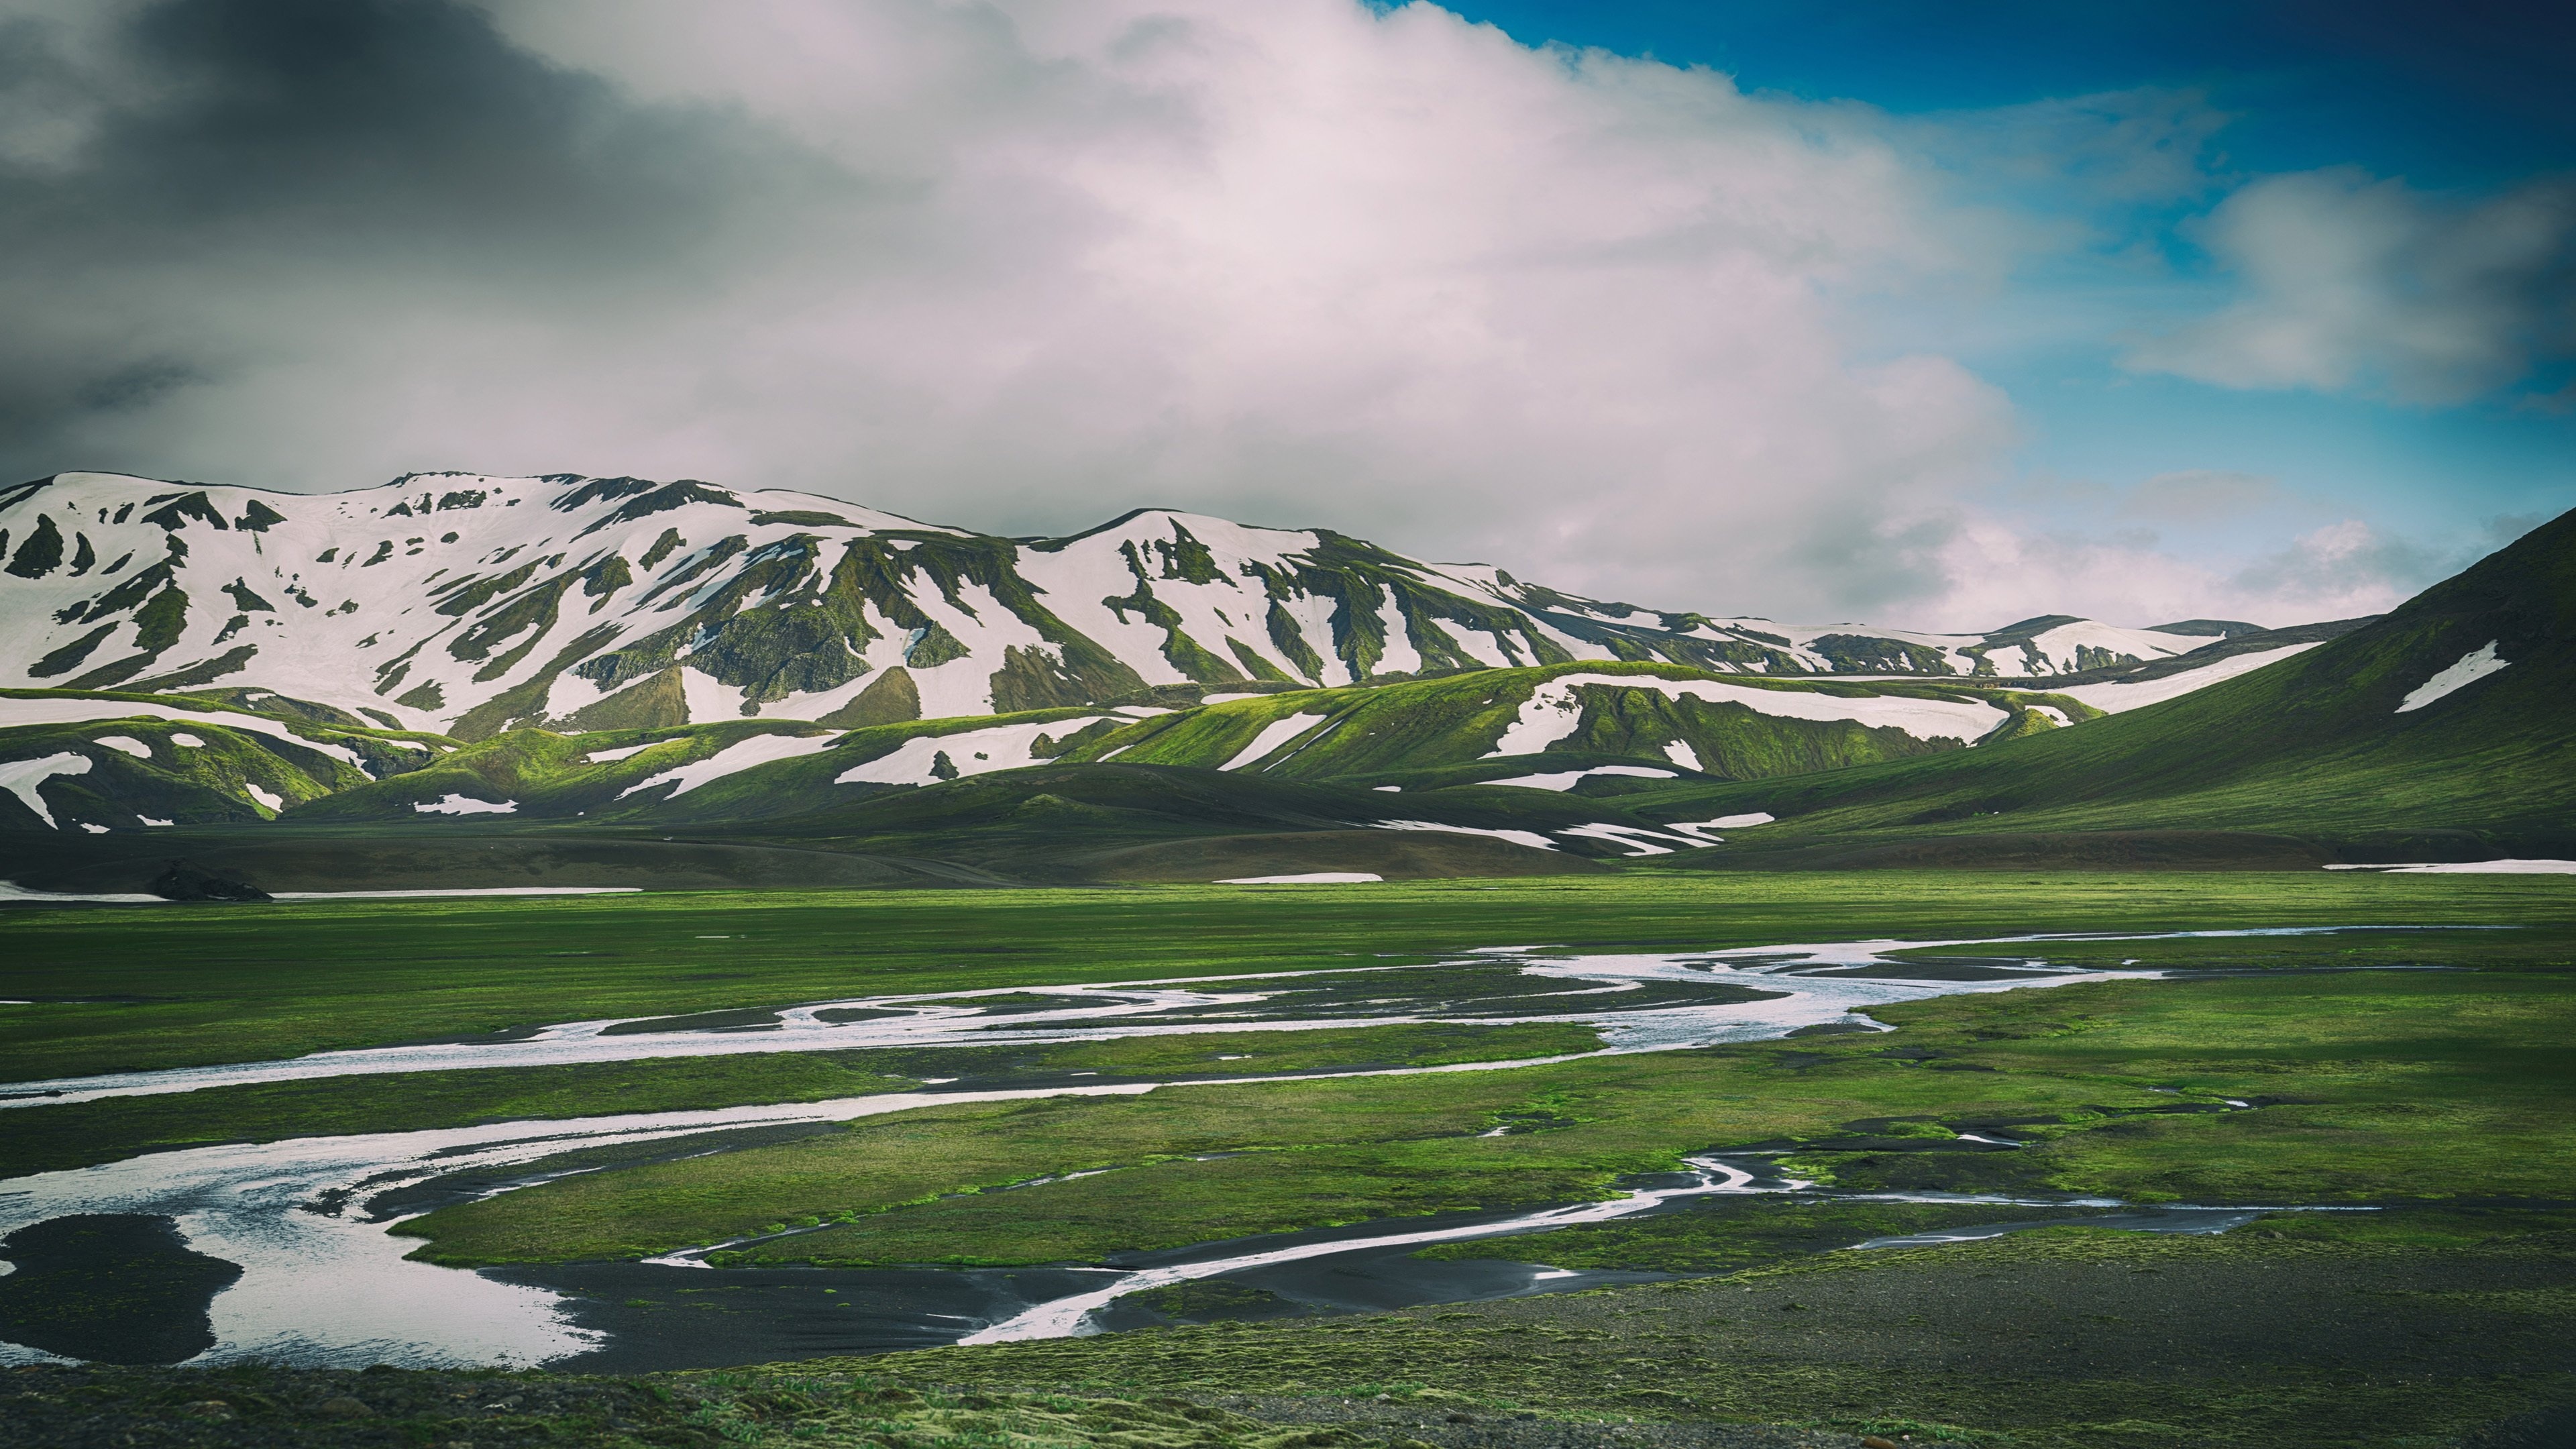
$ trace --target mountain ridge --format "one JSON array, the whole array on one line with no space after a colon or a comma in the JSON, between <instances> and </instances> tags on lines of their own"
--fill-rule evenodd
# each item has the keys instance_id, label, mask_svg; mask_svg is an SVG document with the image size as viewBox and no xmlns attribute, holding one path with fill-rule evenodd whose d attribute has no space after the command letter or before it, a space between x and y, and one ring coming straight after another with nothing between
<instances>
[{"instance_id":1,"label":"mountain ridge","mask_svg":"<svg viewBox=\"0 0 2576 1449\"><path fill-rule=\"evenodd\" d=\"M2131 667L2186 655L2211 639L2046 615L1982 635L1939 635L1854 625L1798 626L1593 600L1520 580L1495 565L1425 563L1328 529L1273 529L1165 508L1141 508L1059 539L991 536L811 494L623 477L414 473L372 488L313 494L66 472L0 491L0 617L13 625L0 649L0 686L125 690L258 689L363 715L379 725L478 739L523 725L674 724L756 716L856 723L1110 703L1172 689L1270 691L1572 662L1656 660L1722 672L1818 677L1869 673L1999 681Z\"/></svg>"}]
</instances>

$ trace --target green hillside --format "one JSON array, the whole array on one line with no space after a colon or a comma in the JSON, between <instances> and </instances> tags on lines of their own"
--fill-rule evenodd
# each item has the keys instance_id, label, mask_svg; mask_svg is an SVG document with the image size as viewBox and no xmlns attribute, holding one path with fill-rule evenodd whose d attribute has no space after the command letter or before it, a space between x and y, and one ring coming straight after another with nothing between
<instances>
[{"instance_id":1,"label":"green hillside","mask_svg":"<svg viewBox=\"0 0 2576 1449\"><path fill-rule=\"evenodd\" d=\"M1640 868L1895 864L2271 865L2576 854L2576 770L2562 708L2576 672L2576 516L2571 514L2375 621L2242 633L2191 655L2045 692L1955 681L1780 679L1639 660L1487 668L1334 689L1154 690L1118 701L964 717L847 723L759 717L562 732L520 727L473 740L384 729L333 707L249 689L180 696L7 690L0 708L0 879L134 890L178 856L220 858L269 889L345 888L413 873L447 884L966 883L1193 880L1335 871L1399 878ZM2160 703L2108 715L2084 699L2189 676L2231 656L2295 645L2305 652ZM1772 824L1714 827L1715 820L1768 814Z\"/></svg>"},{"instance_id":2,"label":"green hillside","mask_svg":"<svg viewBox=\"0 0 2576 1449\"><path fill-rule=\"evenodd\" d=\"M2131 713L1974 752L1754 783L1651 788L1627 803L1667 821L1763 810L1781 818L1745 843L1777 852L1831 843L1847 851L1919 841L1930 855L1963 842L2075 832L2208 831L2284 836L2366 860L2566 853L2576 850L2576 737L2566 706L2576 695L2576 513L2562 517L2356 632L2235 679ZM2409 697L2491 645L2504 666L2408 709Z\"/></svg>"}]
</instances>

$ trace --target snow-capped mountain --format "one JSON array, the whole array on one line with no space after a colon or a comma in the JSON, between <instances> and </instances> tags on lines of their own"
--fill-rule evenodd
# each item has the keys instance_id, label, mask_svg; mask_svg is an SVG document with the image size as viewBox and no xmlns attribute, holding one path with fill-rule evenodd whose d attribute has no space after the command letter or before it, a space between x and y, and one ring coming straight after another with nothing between
<instances>
[{"instance_id":1,"label":"snow-capped mountain","mask_svg":"<svg viewBox=\"0 0 2576 1449\"><path fill-rule=\"evenodd\" d=\"M1493 666L1650 659L1746 673L2030 677L2175 656L2247 627L2207 621L2143 630L2050 616L1981 635L1951 636L1650 611L1563 594L1487 566L1426 564L1333 532L1252 527L1198 515L1145 509L1071 538L1013 539L933 525L814 495L623 478L412 475L373 489L317 496L72 472L0 491L0 686L153 692L255 689L358 711L386 725L478 739L520 723L595 730L758 717L849 725L1096 704L1179 684L1214 689L1354 684Z\"/></svg>"}]
</instances>

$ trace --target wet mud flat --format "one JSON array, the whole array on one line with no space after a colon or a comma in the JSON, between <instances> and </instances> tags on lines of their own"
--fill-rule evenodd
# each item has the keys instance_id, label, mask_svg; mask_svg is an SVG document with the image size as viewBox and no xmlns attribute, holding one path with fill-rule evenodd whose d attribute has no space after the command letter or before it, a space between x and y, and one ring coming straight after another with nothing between
<instances>
[{"instance_id":1,"label":"wet mud flat","mask_svg":"<svg viewBox=\"0 0 2576 1449\"><path fill-rule=\"evenodd\" d=\"M216 1343L208 1311L213 1298L241 1277L239 1266L191 1251L171 1217L145 1214L82 1214L56 1218L20 1229L0 1240L0 1254L14 1269L0 1278L0 1338L61 1356L118 1364L176 1363L197 1355Z\"/></svg>"}]
</instances>

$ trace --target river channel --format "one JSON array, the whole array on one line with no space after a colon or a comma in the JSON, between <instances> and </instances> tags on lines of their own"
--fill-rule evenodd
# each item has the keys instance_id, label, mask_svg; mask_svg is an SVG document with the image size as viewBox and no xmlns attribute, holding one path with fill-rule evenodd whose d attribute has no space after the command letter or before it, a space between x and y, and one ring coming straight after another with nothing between
<instances>
[{"instance_id":1,"label":"river channel","mask_svg":"<svg viewBox=\"0 0 2576 1449\"><path fill-rule=\"evenodd\" d=\"M1553 1270L1529 1234L1663 1210L1713 1195L1805 1190L1757 1160L1691 1159L1691 1171L1635 1180L1617 1198L1531 1211L1445 1215L1207 1245L1090 1266L965 1270L712 1269L700 1260L722 1243L641 1261L466 1271L405 1260L416 1244L386 1230L419 1212L564 1176L564 1155L685 1156L824 1131L861 1118L945 1103L1189 1090L1192 1084L1494 1070L1534 1064L1509 1060L1423 1068L1161 1081L1057 1081L999 1090L926 1089L837 1100L326 1137L156 1153L98 1166L0 1181L0 1247L17 1271L59 1271L92 1241L210 1290L109 1342L155 1346L121 1351L1 1326L0 1364L77 1357L215 1363L252 1358L301 1365L683 1367L1096 1332L1146 1321L1121 1300L1161 1286L1220 1279L1311 1310L1341 1311L1496 1298L1664 1276ZM1656 955L1581 955L1540 947L1494 947L1429 965L884 996L674 1018L565 1022L484 1039L317 1054L296 1059L13 1084L0 1110L232 1085L405 1072L789 1051L1090 1041L1145 1035L1364 1027L1419 1022L1589 1024L1610 1053L1665 1051L1778 1037L1812 1026L1876 1031L1868 1008L1933 996L2160 975L2061 970L2018 948L2050 942L2318 933L2299 929L1802 944ZM620 1307L692 1294L727 1296L723 1342ZM2154 1231L2219 1231L2261 1208L2163 1209L2105 1223ZM1511 1237L1492 1262L1426 1262L1410 1256L1422 1244ZM2115 1209L2117 1204L1991 1199L2000 1230L2048 1219L2047 1208ZM1948 946L1993 946L1992 957L1909 962L1894 953Z\"/></svg>"}]
</instances>

